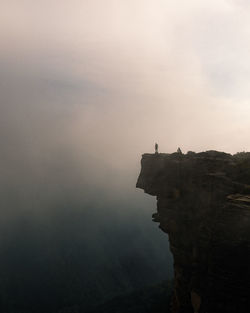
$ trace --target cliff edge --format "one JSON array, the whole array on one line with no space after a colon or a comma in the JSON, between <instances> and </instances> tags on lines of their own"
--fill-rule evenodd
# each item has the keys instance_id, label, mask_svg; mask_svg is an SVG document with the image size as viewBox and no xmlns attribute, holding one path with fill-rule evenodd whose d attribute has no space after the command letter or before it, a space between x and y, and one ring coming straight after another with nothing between
<instances>
[{"instance_id":1,"label":"cliff edge","mask_svg":"<svg viewBox=\"0 0 250 313\"><path fill-rule=\"evenodd\" d=\"M172 303L172 313L186 313L190 312L201 313L235 313L250 312L250 153L238 153L234 155L216 151L208 151L200 153L190 152L186 154L179 153L167 154L158 153L154 154L143 154L141 162L141 171L136 186L149 194L157 197L157 212L153 214L153 221L158 222L161 229L168 234L170 246L174 259L174 293Z\"/></svg>"}]
</instances>

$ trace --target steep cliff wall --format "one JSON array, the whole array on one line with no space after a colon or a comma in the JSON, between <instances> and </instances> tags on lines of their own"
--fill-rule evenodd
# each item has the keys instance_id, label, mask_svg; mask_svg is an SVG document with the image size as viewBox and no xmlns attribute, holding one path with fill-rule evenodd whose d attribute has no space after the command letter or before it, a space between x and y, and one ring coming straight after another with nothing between
<instances>
[{"instance_id":1,"label":"steep cliff wall","mask_svg":"<svg viewBox=\"0 0 250 313\"><path fill-rule=\"evenodd\" d=\"M137 187L142 189L147 193L157 197L157 211L153 216L154 221L160 223L159 227L169 235L170 249L174 257L175 284L172 308L172 313L189 312L214 313L220 312L235 313L250 312L250 157L249 153L244 153L233 155L215 151L209 151L200 153L189 153L185 155L179 153L167 154L143 154L141 162L141 172L138 178Z\"/></svg>"}]
</instances>

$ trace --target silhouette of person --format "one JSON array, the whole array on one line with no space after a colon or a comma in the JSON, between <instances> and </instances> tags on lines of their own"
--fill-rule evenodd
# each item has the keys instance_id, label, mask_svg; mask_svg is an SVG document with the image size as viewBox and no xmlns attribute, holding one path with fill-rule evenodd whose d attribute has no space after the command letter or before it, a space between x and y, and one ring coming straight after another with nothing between
<instances>
[{"instance_id":1,"label":"silhouette of person","mask_svg":"<svg viewBox=\"0 0 250 313\"><path fill-rule=\"evenodd\" d=\"M182 152L180 148L181 147L178 147L177 152L177 153L182 154Z\"/></svg>"},{"instance_id":2,"label":"silhouette of person","mask_svg":"<svg viewBox=\"0 0 250 313\"><path fill-rule=\"evenodd\" d=\"M155 143L155 153L158 153L158 145L159 144Z\"/></svg>"}]
</instances>

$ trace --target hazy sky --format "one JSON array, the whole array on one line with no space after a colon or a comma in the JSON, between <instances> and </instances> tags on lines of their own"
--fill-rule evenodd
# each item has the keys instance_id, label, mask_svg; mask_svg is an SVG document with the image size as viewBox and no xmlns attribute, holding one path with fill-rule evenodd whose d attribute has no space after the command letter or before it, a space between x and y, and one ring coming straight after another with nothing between
<instances>
[{"instance_id":1,"label":"hazy sky","mask_svg":"<svg viewBox=\"0 0 250 313\"><path fill-rule=\"evenodd\" d=\"M81 184L88 186L99 185L100 189L112 184L112 190L130 185L133 189L138 174L140 155L145 152L153 152L154 142L158 141L160 152L174 152L179 145L185 153L189 150L198 151L213 149L233 152L250 150L250 104L249 100L250 80L250 6L248 1L196 0L70 0L20 0L1 0L0 5L0 68L0 103L1 179L6 188L17 183L19 192L24 197L20 186L41 184L49 191L51 186L60 186L60 192L64 191L62 182L80 189Z\"/></svg>"}]
</instances>

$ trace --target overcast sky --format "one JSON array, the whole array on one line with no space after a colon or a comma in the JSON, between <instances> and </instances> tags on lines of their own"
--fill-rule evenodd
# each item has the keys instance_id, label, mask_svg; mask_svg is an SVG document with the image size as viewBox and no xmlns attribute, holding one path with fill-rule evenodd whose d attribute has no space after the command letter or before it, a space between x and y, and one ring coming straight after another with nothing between
<instances>
[{"instance_id":1,"label":"overcast sky","mask_svg":"<svg viewBox=\"0 0 250 313\"><path fill-rule=\"evenodd\" d=\"M67 181L78 187L82 184L104 186L113 185L112 190L129 184L134 187L139 168L141 153L154 151L154 143L158 142L160 152L175 152L179 146L185 151L223 150L231 153L250 150L250 103L249 99L250 81L250 6L248 1L196 0L56 0L1 0L0 5L0 68L0 103L1 179L5 186L15 183L33 185L42 184L49 190L59 182Z\"/></svg>"}]
</instances>

